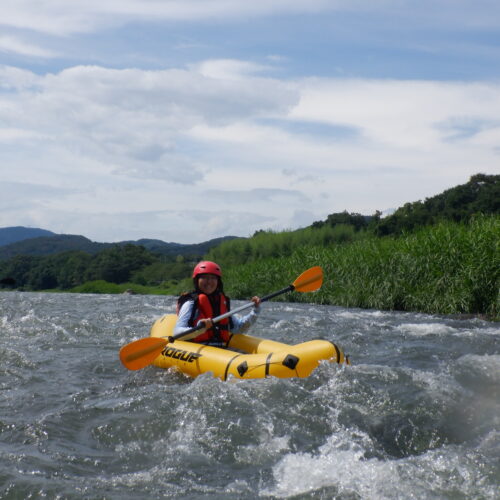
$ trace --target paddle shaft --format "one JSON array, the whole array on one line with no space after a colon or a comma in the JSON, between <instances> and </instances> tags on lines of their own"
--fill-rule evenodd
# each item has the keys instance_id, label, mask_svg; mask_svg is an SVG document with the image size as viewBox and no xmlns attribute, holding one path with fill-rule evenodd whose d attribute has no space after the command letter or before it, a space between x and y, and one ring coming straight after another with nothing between
<instances>
[{"instance_id":1,"label":"paddle shaft","mask_svg":"<svg viewBox=\"0 0 500 500\"><path fill-rule=\"evenodd\" d=\"M255 305L254 302L250 302L225 313L214 318L212 318L212 322L215 324L226 318L251 307ZM290 285L280 290L262 297L260 300L261 303L269 300L277 296L295 290L295 285ZM204 324L200 324L200 325L193 327L186 331L180 333L176 335L168 337L168 340L171 342L179 339L192 333L204 328Z\"/></svg>"}]
</instances>

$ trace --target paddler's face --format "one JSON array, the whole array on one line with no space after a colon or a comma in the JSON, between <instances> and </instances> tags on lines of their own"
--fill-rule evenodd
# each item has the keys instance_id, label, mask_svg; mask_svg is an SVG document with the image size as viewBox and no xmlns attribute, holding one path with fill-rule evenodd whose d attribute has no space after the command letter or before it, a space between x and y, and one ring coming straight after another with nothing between
<instances>
[{"instance_id":1,"label":"paddler's face","mask_svg":"<svg viewBox=\"0 0 500 500\"><path fill-rule=\"evenodd\" d=\"M198 286L201 291L207 295L213 293L217 289L218 283L218 276L211 274L202 274L198 279Z\"/></svg>"}]
</instances>

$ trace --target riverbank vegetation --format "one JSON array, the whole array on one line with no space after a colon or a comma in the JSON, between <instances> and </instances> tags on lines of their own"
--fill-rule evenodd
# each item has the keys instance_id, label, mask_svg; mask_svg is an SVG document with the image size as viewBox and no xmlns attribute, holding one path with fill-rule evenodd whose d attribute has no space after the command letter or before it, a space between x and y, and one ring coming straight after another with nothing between
<instances>
[{"instance_id":1,"label":"riverbank vegetation","mask_svg":"<svg viewBox=\"0 0 500 500\"><path fill-rule=\"evenodd\" d=\"M325 272L325 281L320 291L313 294L289 294L284 299L352 307L420 311L429 313L485 315L489 318L498 320L500 315L499 291L500 279L500 176L487 176L479 174L463 185L421 202L406 204L389 217L381 218L380 212L367 216L345 212L329 215L325 221L319 221L306 228L294 231L257 231L252 238L228 239L205 254L192 257L156 254L140 246L130 244L110 247L96 254L74 251L45 256L18 255L0 262L0 276L5 286L22 290L54 290L84 293L155 293L175 295L192 288L190 276L194 263L201 258L215 260L223 267L225 288L230 296L237 299L247 299L255 294L263 295L287 285L309 266L321 265Z\"/></svg>"},{"instance_id":2,"label":"riverbank vegetation","mask_svg":"<svg viewBox=\"0 0 500 500\"><path fill-rule=\"evenodd\" d=\"M291 301L302 301L351 307L414 311L443 314L463 314L484 315L492 319L499 319L500 307L499 285L500 281L500 253L499 248L500 216L479 216L468 222L443 222L395 237L378 238L367 236L352 242L327 246L315 245L304 245L292 251L288 256L251 260L247 263L229 267L225 273L228 293L235 297L249 297L256 293L263 294L288 284L287 279L293 281L300 270L319 264L324 268L325 281L321 289L313 294L290 294L285 299ZM220 262L224 265L222 255Z\"/></svg>"}]
</instances>

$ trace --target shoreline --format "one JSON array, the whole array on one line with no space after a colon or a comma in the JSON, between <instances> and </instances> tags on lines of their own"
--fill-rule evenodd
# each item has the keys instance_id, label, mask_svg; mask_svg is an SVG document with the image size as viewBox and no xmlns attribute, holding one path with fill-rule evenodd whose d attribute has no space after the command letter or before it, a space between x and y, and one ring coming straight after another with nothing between
<instances>
[{"instance_id":1,"label":"shoreline","mask_svg":"<svg viewBox=\"0 0 500 500\"><path fill-rule=\"evenodd\" d=\"M319 303L312 301L301 301L297 303L316 305L321 305L339 307L344 307L347 309L359 309L365 311L376 310L394 312L422 314L426 314L443 318L464 321L476 319L492 323L496 323L500 322L500 318L496 318L485 313L452 313L446 314L434 312L411 310L377 309L357 307L352 306L348 307L333 303L327 303L323 302ZM178 297L179 294L160 290L156 293L141 293L129 288L123 291L112 292L106 291L100 291L86 292L70 290L51 289L45 290L34 290L2 289L0 288L0 293L5 292L9 293L13 292L26 293L76 294L95 295L115 295L138 296L143 296L147 295L154 296L163 296ZM276 302L286 302L288 301L277 299ZM233 300L244 300L246 299L233 298Z\"/></svg>"}]
</instances>

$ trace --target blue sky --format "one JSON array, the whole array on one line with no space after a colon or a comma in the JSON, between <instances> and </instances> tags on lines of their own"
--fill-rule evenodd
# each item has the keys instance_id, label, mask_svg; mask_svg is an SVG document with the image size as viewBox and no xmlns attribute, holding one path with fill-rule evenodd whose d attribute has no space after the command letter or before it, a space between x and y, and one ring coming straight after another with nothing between
<instances>
[{"instance_id":1,"label":"blue sky","mask_svg":"<svg viewBox=\"0 0 500 500\"><path fill-rule=\"evenodd\" d=\"M475 173L500 174L500 3L496 1L428 0L255 0L251 2L235 0L71 0L2 0L0 11L0 227L19 225L44 228L60 233L82 234L96 241L154 238L182 243L199 242L225 235L249 236L259 229L296 229L343 210L369 214L435 195L466 180Z\"/></svg>"}]
</instances>

